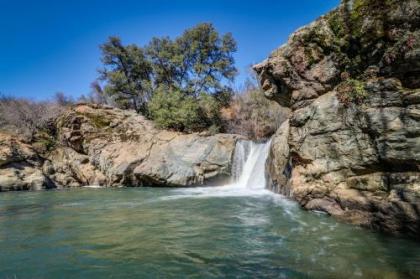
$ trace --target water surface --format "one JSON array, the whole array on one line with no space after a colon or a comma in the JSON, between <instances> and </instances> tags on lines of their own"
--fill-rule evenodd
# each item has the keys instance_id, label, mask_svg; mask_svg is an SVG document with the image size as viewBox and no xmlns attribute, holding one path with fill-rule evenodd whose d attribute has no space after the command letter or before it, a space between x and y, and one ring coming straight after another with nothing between
<instances>
[{"instance_id":1,"label":"water surface","mask_svg":"<svg viewBox=\"0 0 420 279\"><path fill-rule=\"evenodd\" d=\"M352 226L339 223L327 216L303 211L294 203L264 190L239 190L233 186L213 188L179 189L134 188L118 189L84 189L61 191L0 193L0 278L219 278L223 277L234 278L420 278L420 248L418 243L405 239L389 237Z\"/></svg>"}]
</instances>

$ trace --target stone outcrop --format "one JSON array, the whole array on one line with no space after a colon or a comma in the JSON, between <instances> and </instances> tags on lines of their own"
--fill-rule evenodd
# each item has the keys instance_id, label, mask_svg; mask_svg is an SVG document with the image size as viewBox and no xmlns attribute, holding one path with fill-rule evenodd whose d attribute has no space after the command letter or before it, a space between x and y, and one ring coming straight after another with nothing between
<instances>
[{"instance_id":1,"label":"stone outcrop","mask_svg":"<svg viewBox=\"0 0 420 279\"><path fill-rule=\"evenodd\" d=\"M0 191L19 190L39 190L53 187L53 185L46 175L44 175L41 169L43 161L30 145L24 143L17 138L6 134L0 133Z\"/></svg>"},{"instance_id":2,"label":"stone outcrop","mask_svg":"<svg viewBox=\"0 0 420 279\"><path fill-rule=\"evenodd\" d=\"M307 209L325 211L341 220L384 231L396 233L408 233L418 237L420 233L420 2L416 0L393 1L365 0L345 1L335 10L296 32L290 37L288 43L278 49L265 61L253 67L259 75L266 97L292 109L290 118L275 135L267 164L272 190L291 196Z\"/></svg>"},{"instance_id":3,"label":"stone outcrop","mask_svg":"<svg viewBox=\"0 0 420 279\"><path fill-rule=\"evenodd\" d=\"M81 104L67 111L57 121L56 143L52 149L40 156L27 144L8 144L3 139L0 157L0 172L4 172L8 175L0 175L0 189L4 190L76 187L88 185L98 185L111 187L122 186L193 186L206 184L217 185L230 178L231 161L236 141L239 136L223 134L209 135L202 133L187 134L156 129L151 122L134 112L99 106Z\"/></svg>"}]
</instances>

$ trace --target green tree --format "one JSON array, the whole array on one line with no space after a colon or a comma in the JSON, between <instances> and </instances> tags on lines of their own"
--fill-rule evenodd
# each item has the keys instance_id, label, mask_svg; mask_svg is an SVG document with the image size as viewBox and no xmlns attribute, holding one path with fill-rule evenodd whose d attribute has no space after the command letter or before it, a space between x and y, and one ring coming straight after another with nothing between
<instances>
[{"instance_id":1,"label":"green tree","mask_svg":"<svg viewBox=\"0 0 420 279\"><path fill-rule=\"evenodd\" d=\"M102 60L104 67L100 72L101 76L100 79L105 82L104 91L106 95L112 96L115 103L124 108L130 109L134 109L138 112L144 112L151 93L150 87L150 83L152 72L152 68L144 53L143 49L135 45L123 46L119 37L110 37L107 42L100 46L102 53Z\"/></svg>"},{"instance_id":2,"label":"green tree","mask_svg":"<svg viewBox=\"0 0 420 279\"><path fill-rule=\"evenodd\" d=\"M162 38L152 38L152 39L146 48L146 52L149 59L152 65L153 69L153 73L154 83L156 87L163 85L167 86L169 89L179 84L179 80L178 80L180 76L179 71L180 59L178 50L172 40L168 37L164 37Z\"/></svg>"},{"instance_id":3,"label":"green tree","mask_svg":"<svg viewBox=\"0 0 420 279\"><path fill-rule=\"evenodd\" d=\"M230 33L220 35L211 23L202 23L190 29L188 29L179 37L172 41L169 37L157 38L153 38L147 47L147 53L153 65L155 86L163 83L171 87L175 87L189 95L199 97L201 93L210 94L216 94L225 91L231 91L231 88L225 84L232 81L237 73L234 63L233 53L238 49L235 41Z\"/></svg>"},{"instance_id":4,"label":"green tree","mask_svg":"<svg viewBox=\"0 0 420 279\"><path fill-rule=\"evenodd\" d=\"M155 121L162 127L189 131L213 126L213 130L221 126L220 109L229 105L233 93L233 89L229 86L237 73L233 54L237 49L236 43L230 33L222 35L218 33L212 24L203 23L185 31L182 35L173 40L169 37L153 38L147 46L143 49L133 45L123 46L119 38L111 37L106 43L101 46L104 68L101 72L101 79L105 84L102 95L114 97L108 102L113 102L124 108L132 108L144 113Z\"/></svg>"}]
</instances>

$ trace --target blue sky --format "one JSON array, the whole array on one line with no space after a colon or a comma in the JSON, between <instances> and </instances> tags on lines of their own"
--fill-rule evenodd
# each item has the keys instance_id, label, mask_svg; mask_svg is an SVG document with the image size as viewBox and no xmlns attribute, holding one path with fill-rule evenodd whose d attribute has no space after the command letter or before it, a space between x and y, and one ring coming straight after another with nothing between
<instances>
[{"instance_id":1,"label":"blue sky","mask_svg":"<svg viewBox=\"0 0 420 279\"><path fill-rule=\"evenodd\" d=\"M238 85L244 80L249 65L265 59L270 52L285 42L289 34L301 26L310 22L338 5L339 0L300 0L296 1L276 0L211 0L143 0L83 0L62 1L58 0L0 0L0 92L10 95L39 99L48 99L58 90L75 97L89 92L89 85L97 76L97 70L100 66L100 54L98 46L111 35L119 35L125 44L130 43L145 44L154 36L177 36L185 29L201 22L212 22L220 33L231 32L238 43L238 51L235 55L236 61L240 74L236 81Z\"/></svg>"}]
</instances>

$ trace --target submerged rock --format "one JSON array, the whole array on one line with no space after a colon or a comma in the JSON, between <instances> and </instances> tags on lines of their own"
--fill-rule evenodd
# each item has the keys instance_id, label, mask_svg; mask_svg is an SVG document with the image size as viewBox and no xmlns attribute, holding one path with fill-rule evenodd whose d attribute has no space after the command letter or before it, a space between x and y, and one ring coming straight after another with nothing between
<instances>
[{"instance_id":1,"label":"submerged rock","mask_svg":"<svg viewBox=\"0 0 420 279\"><path fill-rule=\"evenodd\" d=\"M304 207L311 210L322 210L342 220L380 230L396 233L408 233L417 237L420 235L420 38L420 2L416 0L392 1L358 0L354 1L344 1L340 7L293 34L287 44L278 49L265 61L253 67L259 75L266 96L292 109L291 117L279 130L274 137L267 165L271 180L271 189L293 197Z\"/></svg>"}]
</instances>

